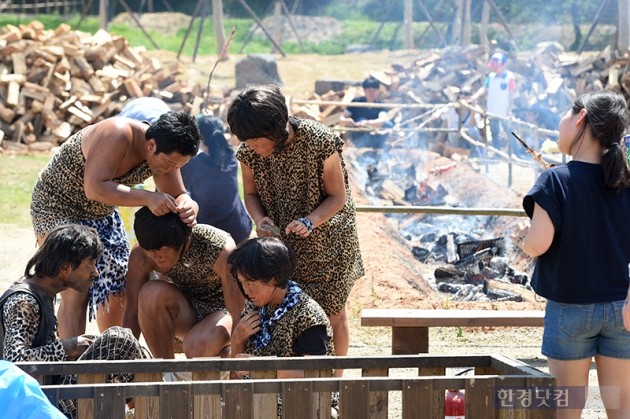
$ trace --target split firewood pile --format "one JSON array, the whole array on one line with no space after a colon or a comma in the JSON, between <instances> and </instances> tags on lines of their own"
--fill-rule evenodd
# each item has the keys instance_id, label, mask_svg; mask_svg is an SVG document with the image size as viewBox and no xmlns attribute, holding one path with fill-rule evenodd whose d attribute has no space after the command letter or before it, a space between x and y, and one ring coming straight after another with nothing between
<instances>
[{"instance_id":1,"label":"split firewood pile","mask_svg":"<svg viewBox=\"0 0 630 419\"><path fill-rule=\"evenodd\" d=\"M535 50L509 54L507 68L515 73L517 81L517 96L515 102L514 116L516 123L526 127L556 130L562 113L566 110L578 95L587 91L604 88L615 88L622 91L630 100L630 73L628 56L607 49L598 53L585 53L580 56L564 52L562 46L556 43L540 43ZM466 48L452 47L440 50L421 51L413 64L408 67L397 65L383 71L375 71L372 75L380 80L387 88L382 97L384 102L404 105L399 108L391 107L397 129L401 132L435 128L441 125L440 116L449 107L465 106L484 114L485 100L482 95L484 82L489 71L487 53L479 46L471 46ZM298 116L312 118L331 126L337 125L344 108L334 102L348 103L355 97L361 94L360 81L350 85L342 85L342 89L316 93L305 101L296 101L292 111ZM474 95L465 102L458 102L458 92L465 89ZM336 88L341 84L329 83ZM326 102L317 106L318 101Z\"/></svg>"},{"instance_id":2,"label":"split firewood pile","mask_svg":"<svg viewBox=\"0 0 630 419\"><path fill-rule=\"evenodd\" d=\"M126 39L102 31L92 34L71 30L70 26L63 24L54 30L45 30L42 23L33 21L26 25L8 26L0 29L0 149L18 153L23 152L47 151L63 142L67 137L81 128L118 113L123 104L129 99L145 96L155 96L161 98L175 110L198 112L203 101L203 92L200 86L188 86L177 78L181 72L179 68L163 68L157 60L149 57L143 48L130 47Z\"/></svg>"}]
</instances>

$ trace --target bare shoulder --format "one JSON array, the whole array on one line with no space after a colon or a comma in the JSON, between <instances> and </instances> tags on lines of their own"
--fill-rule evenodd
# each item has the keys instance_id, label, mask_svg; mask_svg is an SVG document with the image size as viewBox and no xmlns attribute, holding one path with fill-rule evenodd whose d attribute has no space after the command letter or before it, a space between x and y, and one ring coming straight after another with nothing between
<instances>
[{"instance_id":1,"label":"bare shoulder","mask_svg":"<svg viewBox=\"0 0 630 419\"><path fill-rule=\"evenodd\" d=\"M91 149L106 150L125 150L131 148L134 142L134 137L143 129L141 123L127 118L119 117L112 117L99 122L87 128L82 139L84 153L88 155Z\"/></svg>"}]
</instances>

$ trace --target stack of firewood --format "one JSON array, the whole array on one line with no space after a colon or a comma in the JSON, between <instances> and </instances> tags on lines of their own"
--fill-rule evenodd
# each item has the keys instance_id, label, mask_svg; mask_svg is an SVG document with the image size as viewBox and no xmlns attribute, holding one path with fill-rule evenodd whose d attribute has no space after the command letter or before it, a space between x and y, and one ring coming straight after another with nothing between
<instances>
[{"instance_id":1,"label":"stack of firewood","mask_svg":"<svg viewBox=\"0 0 630 419\"><path fill-rule=\"evenodd\" d=\"M566 110L578 95L588 91L605 88L612 88L622 91L630 100L630 69L628 56L607 49L601 52L578 55L565 52L558 43L543 43L533 50L509 54L508 69L515 73L517 82L517 95L514 112L515 117L540 127L555 130L561 113ZM429 127L427 120L433 117L439 125L439 107L435 107L435 112L428 111L430 105L455 105L460 90L465 89L473 93L481 93L489 70L487 54L481 46L471 46L466 48L452 47L440 50L421 51L410 66L394 65L389 69L372 73L385 87L382 97L385 102L407 105L401 109L399 119L407 129L416 126ZM329 125L335 125L344 109L331 103L346 103L362 93L358 81L353 84L329 83L337 86L342 85L344 89L315 93L307 100L328 102L321 105L296 100L292 110L296 115L314 119ZM482 111L485 107L485 100L480 96L468 104ZM537 120L528 119L528 112L535 113ZM426 105L414 108L408 105Z\"/></svg>"},{"instance_id":2,"label":"stack of firewood","mask_svg":"<svg viewBox=\"0 0 630 419\"><path fill-rule=\"evenodd\" d=\"M54 30L45 30L42 23L33 21L26 25L3 27L0 32L0 148L14 152L46 151L61 143L76 130L118 113L123 103L132 98L146 96L155 96L163 99L175 110L198 112L204 95L199 86L188 87L176 77L181 73L180 68L162 68L158 61L147 56L143 48L131 47L124 38L100 31L93 35L73 30L64 23Z\"/></svg>"}]
</instances>

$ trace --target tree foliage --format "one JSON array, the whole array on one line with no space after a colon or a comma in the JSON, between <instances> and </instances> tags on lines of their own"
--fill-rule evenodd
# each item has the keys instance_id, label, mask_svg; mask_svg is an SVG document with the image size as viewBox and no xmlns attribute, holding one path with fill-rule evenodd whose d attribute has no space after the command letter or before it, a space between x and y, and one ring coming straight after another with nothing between
<instances>
[{"instance_id":1,"label":"tree foliage","mask_svg":"<svg viewBox=\"0 0 630 419\"><path fill-rule=\"evenodd\" d=\"M502 0L495 0L496 5L508 22L523 24L528 23L571 23L576 22L580 24L590 23L603 0L532 0L524 1ZM393 0L385 2L381 0L365 0L356 2L365 16L373 20L382 21L402 21L405 0ZM433 20L440 22L448 22L452 21L455 8L455 0L422 0ZM611 0L601 18L601 23L615 23L616 15L617 0ZM482 5L485 0L472 0L471 7L471 18L476 22L481 21ZM419 0L413 0L414 21L428 21L427 14L421 9ZM493 20L498 21L495 16Z\"/></svg>"}]
</instances>

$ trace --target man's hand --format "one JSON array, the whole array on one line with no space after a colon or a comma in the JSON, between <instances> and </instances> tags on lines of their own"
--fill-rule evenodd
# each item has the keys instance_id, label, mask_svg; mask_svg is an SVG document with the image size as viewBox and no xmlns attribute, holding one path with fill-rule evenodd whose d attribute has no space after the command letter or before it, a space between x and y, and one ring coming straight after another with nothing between
<instances>
[{"instance_id":1,"label":"man's hand","mask_svg":"<svg viewBox=\"0 0 630 419\"><path fill-rule=\"evenodd\" d=\"M194 200L187 194L183 194L178 196L176 200L176 211L179 215L181 221L190 227L194 227L197 223L196 218L198 206Z\"/></svg>"},{"instance_id":2,"label":"man's hand","mask_svg":"<svg viewBox=\"0 0 630 419\"><path fill-rule=\"evenodd\" d=\"M68 360L76 360L87 350L89 346L93 344L95 337L91 335L82 335L80 336L63 339L61 341Z\"/></svg>"},{"instance_id":3,"label":"man's hand","mask_svg":"<svg viewBox=\"0 0 630 419\"><path fill-rule=\"evenodd\" d=\"M177 205L175 199L169 195L164 193L158 192L153 192L147 191L149 195L146 205L154 216L161 216L165 215L170 212L175 212L177 209Z\"/></svg>"}]
</instances>

